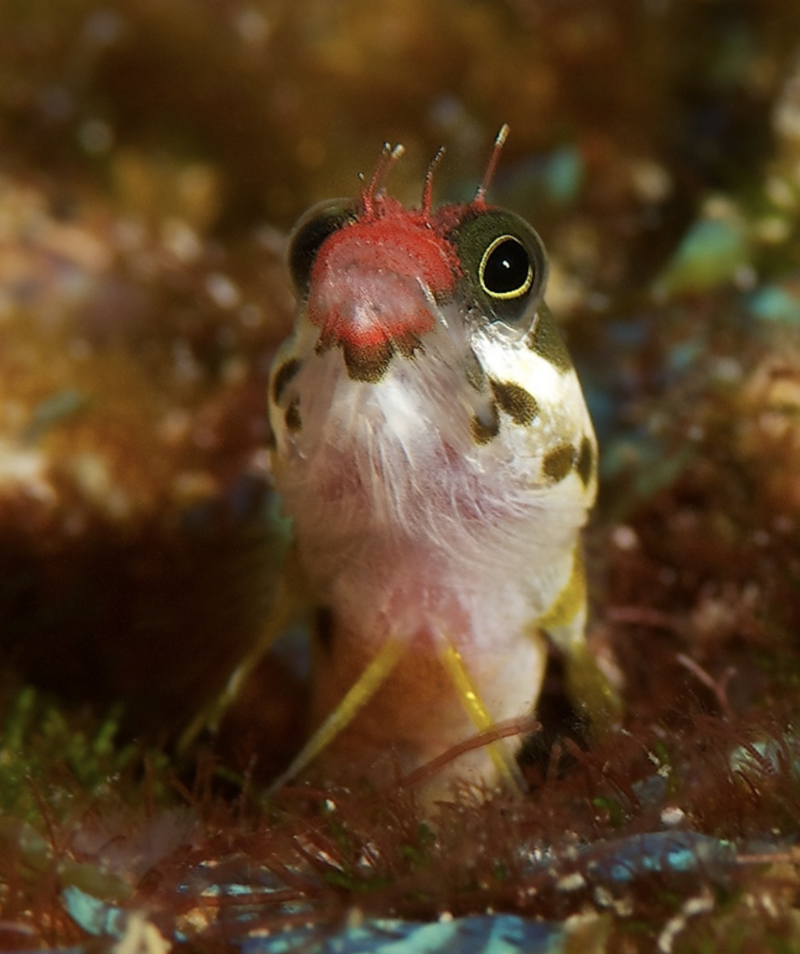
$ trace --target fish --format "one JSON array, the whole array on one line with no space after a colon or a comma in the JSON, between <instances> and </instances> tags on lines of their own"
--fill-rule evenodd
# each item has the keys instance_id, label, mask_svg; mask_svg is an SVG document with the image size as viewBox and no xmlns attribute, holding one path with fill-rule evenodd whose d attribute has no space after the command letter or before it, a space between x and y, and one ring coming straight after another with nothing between
<instances>
[{"instance_id":1,"label":"fish","mask_svg":"<svg viewBox=\"0 0 800 954\"><path fill-rule=\"evenodd\" d=\"M576 371L545 297L549 262L541 237L523 217L486 199L509 127L500 128L483 181L470 202L433 205L433 175L441 150L427 172L419 208L407 208L387 191L386 180L404 149L386 145L375 172L357 196L318 203L300 218L289 237L288 266L298 303L294 329L277 353L270 376L271 465L275 486L295 532L290 577L313 612L317 637L311 692L309 739L277 785L313 769L320 778L385 784L439 760L446 763L426 785L439 798L457 784L524 787L512 740L494 739L447 760L446 752L500 724L534 713L552 640L566 658L567 686L578 707L599 722L612 722L619 702L586 643L587 597L580 536L597 493L597 442Z\"/></svg>"}]
</instances>

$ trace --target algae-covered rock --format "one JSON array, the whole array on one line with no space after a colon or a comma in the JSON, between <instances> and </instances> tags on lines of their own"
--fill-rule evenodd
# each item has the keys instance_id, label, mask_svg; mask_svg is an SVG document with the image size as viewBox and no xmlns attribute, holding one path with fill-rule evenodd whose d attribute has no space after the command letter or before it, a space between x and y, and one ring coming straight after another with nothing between
<instances>
[{"instance_id":1,"label":"algae-covered rock","mask_svg":"<svg viewBox=\"0 0 800 954\"><path fill-rule=\"evenodd\" d=\"M53 196L23 180L4 177L0 189L0 651L31 678L76 696L108 702L124 698L136 722L165 727L222 687L227 673L258 634L282 542L271 530L265 458L264 391L268 361L286 304L276 252L259 240L227 252L213 248L175 204L159 228L128 209L118 212L87 199L68 215L56 213Z\"/></svg>"}]
</instances>

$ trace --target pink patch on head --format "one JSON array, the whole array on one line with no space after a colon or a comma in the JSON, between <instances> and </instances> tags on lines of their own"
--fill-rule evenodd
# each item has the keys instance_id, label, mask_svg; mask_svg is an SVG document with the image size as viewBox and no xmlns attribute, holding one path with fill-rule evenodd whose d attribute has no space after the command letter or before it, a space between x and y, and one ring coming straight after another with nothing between
<instances>
[{"instance_id":1,"label":"pink patch on head","mask_svg":"<svg viewBox=\"0 0 800 954\"><path fill-rule=\"evenodd\" d=\"M311 322L322 328L322 339L328 344L344 343L359 347L381 344L401 337L422 335L434 326L430 300L445 298L454 291L456 278L460 271L454 249L423 213L404 210L398 201L383 196L378 199L380 211L343 228L328 238L320 250L312 271L307 313Z\"/></svg>"}]
</instances>

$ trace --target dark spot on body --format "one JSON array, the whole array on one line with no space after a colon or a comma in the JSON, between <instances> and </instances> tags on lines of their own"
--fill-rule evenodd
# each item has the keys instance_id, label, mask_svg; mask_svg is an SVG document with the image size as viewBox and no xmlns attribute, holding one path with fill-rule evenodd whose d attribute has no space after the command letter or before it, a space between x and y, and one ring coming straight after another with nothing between
<instances>
[{"instance_id":1,"label":"dark spot on body","mask_svg":"<svg viewBox=\"0 0 800 954\"><path fill-rule=\"evenodd\" d=\"M290 358L281 365L276 371L272 380L272 397L275 404L279 404L286 387L296 375L300 369L301 363L298 358Z\"/></svg>"},{"instance_id":2,"label":"dark spot on body","mask_svg":"<svg viewBox=\"0 0 800 954\"><path fill-rule=\"evenodd\" d=\"M286 409L284 417L286 429L292 432L297 432L302 428L302 423L299 408L299 398L295 398Z\"/></svg>"},{"instance_id":3,"label":"dark spot on body","mask_svg":"<svg viewBox=\"0 0 800 954\"><path fill-rule=\"evenodd\" d=\"M595 460L594 449L592 443L586 435L582 440L576 466L576 469L584 485L588 485L594 468Z\"/></svg>"},{"instance_id":4,"label":"dark spot on body","mask_svg":"<svg viewBox=\"0 0 800 954\"><path fill-rule=\"evenodd\" d=\"M526 425L530 424L538 413L538 404L535 398L521 386L511 382L501 382L494 380L490 380L491 389L500 408L511 417L515 424Z\"/></svg>"},{"instance_id":5,"label":"dark spot on body","mask_svg":"<svg viewBox=\"0 0 800 954\"><path fill-rule=\"evenodd\" d=\"M569 473L573 466L575 455L575 451L571 444L561 444L556 447L545 455L542 466L542 470L546 477L552 481L557 482L565 478Z\"/></svg>"},{"instance_id":6,"label":"dark spot on body","mask_svg":"<svg viewBox=\"0 0 800 954\"><path fill-rule=\"evenodd\" d=\"M479 415L474 415L470 422L470 429L472 438L475 443L481 445L489 443L492 439L496 437L500 429L500 421L496 406L493 402L490 406L490 415L488 421L483 421Z\"/></svg>"},{"instance_id":7,"label":"dark spot on body","mask_svg":"<svg viewBox=\"0 0 800 954\"><path fill-rule=\"evenodd\" d=\"M394 350L392 343L387 340L374 345L369 345L360 347L344 341L342 345L347 373L352 380L370 383L377 383L382 379L388 369Z\"/></svg>"},{"instance_id":8,"label":"dark spot on body","mask_svg":"<svg viewBox=\"0 0 800 954\"><path fill-rule=\"evenodd\" d=\"M546 304L542 303L538 307L537 318L532 329L527 336L526 342L529 349L547 361L560 372L564 373L572 368L572 361L557 326L553 316Z\"/></svg>"}]
</instances>

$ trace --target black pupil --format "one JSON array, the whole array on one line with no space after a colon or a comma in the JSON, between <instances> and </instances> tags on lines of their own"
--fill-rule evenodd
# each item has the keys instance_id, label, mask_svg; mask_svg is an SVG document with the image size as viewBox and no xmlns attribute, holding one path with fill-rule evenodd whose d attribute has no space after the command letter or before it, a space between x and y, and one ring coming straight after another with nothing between
<instances>
[{"instance_id":1,"label":"black pupil","mask_svg":"<svg viewBox=\"0 0 800 954\"><path fill-rule=\"evenodd\" d=\"M527 252L520 242L510 237L500 243L489 255L484 265L483 278L484 287L491 293L498 294L504 294L511 293L522 287L526 282L530 266L530 262Z\"/></svg>"}]
</instances>

